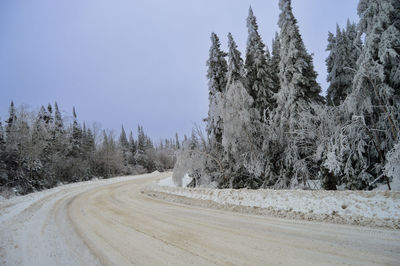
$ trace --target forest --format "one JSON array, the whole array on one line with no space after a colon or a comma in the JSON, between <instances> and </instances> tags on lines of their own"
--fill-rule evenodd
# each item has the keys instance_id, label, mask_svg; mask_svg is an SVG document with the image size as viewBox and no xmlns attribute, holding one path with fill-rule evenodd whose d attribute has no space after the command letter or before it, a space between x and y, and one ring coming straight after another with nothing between
<instances>
[{"instance_id":1,"label":"forest","mask_svg":"<svg viewBox=\"0 0 400 266\"><path fill-rule=\"evenodd\" d=\"M309 180L325 189L371 190L379 184L386 184L390 191L390 182L400 182L400 4L399 0L378 1L360 0L358 6L359 22L348 21L346 26L337 26L336 32L328 34L326 49L329 53L326 62L329 86L325 97L316 79L317 75L313 65L313 55L306 50L290 0L280 0L279 30L274 37L270 49L263 41L258 29L257 19L251 7L247 19L247 46L243 58L232 35L228 33L228 51L222 51L219 36L212 32L207 67L209 110L205 121L205 133L199 126L180 143L177 133L175 139L164 139L155 144L139 125L135 139L131 130L128 136L123 126L119 138L107 131L79 122L74 108L70 120L62 116L57 104L40 107L40 111L30 111L22 106L17 109L12 101L4 125L0 122L0 189L11 193L24 194L67 183L123 175L137 174L174 168L173 179L179 185L184 174L189 174L193 179L189 185L195 187L236 188L270 188L279 189L296 188L311 189Z\"/></svg>"},{"instance_id":2,"label":"forest","mask_svg":"<svg viewBox=\"0 0 400 266\"><path fill-rule=\"evenodd\" d=\"M79 122L74 107L72 114L72 121L68 122L68 118L63 118L57 103L46 107L42 106L38 112L30 111L23 106L16 108L12 101L9 108L9 116L4 126L0 123L0 191L3 195L24 194L49 188L62 184L85 181L95 178L107 178L122 175L128 175L152 172L156 170L161 171L173 168L175 160L174 153L179 147L178 134L175 139L169 139L161 140L156 144L146 135L142 126L138 126L137 138L134 138L132 131L127 135L123 126L119 138L115 138L111 132L102 129L95 124L92 128Z\"/></svg>"},{"instance_id":3,"label":"forest","mask_svg":"<svg viewBox=\"0 0 400 266\"><path fill-rule=\"evenodd\" d=\"M246 50L243 59L231 34L228 34L228 52L223 51L218 36L212 32L208 62L209 111L206 120L206 135L196 129L178 153L173 178L178 185L185 172L194 178L190 186L229 188L273 188L277 189L296 188L310 189L309 180L319 182L322 188L330 190L342 189L359 190L370 190L383 182L390 191L390 182L398 182L400 178L400 145L399 141L400 103L400 0L380 1L360 0L358 6L359 22L347 22L344 28L338 25L335 33L328 33L327 50L330 54L326 60L329 86L326 97L321 96L321 88L316 80L317 74L314 69L312 56L305 47L290 0L280 0L279 32L275 35L270 50L260 36L255 15L250 7L247 20L248 37Z\"/></svg>"}]
</instances>

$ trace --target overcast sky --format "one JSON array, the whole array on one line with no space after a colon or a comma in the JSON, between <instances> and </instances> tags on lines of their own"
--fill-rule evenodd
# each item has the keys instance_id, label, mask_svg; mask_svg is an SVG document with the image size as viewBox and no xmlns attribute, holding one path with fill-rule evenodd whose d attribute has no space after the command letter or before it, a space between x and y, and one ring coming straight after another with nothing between
<instances>
[{"instance_id":1,"label":"overcast sky","mask_svg":"<svg viewBox=\"0 0 400 266\"><path fill-rule=\"evenodd\" d=\"M210 32L217 32L226 50L227 32L232 33L243 55L247 38L246 19L250 4L258 20L260 34L269 48L275 32L279 30L277 24L279 14L278 0L260 1L204 0L195 1L181 0L145 0L141 1L127 0L66 0L62 1L46 0L1 0L0 5L0 113L2 121L6 119L10 101L14 99L15 105L28 104L34 108L57 101L65 115L71 115L73 105L77 109L78 119L89 123L100 122L103 127L114 130L118 134L122 123L128 129L135 129L139 123L152 138L171 137L177 132L181 135L190 133L195 123L199 124L207 114L208 96L205 64L210 44ZM293 7L306 47L310 53L314 53L314 65L319 74L318 81L325 92L327 87L325 62L328 31L335 31L336 23L344 27L347 19L358 21L356 0L293 0Z\"/></svg>"}]
</instances>

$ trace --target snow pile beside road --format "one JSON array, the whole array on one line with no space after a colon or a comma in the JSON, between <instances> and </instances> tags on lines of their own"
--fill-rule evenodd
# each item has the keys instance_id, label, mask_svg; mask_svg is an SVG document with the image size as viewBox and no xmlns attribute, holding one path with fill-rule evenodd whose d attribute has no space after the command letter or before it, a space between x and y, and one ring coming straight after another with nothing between
<instances>
[{"instance_id":1,"label":"snow pile beside road","mask_svg":"<svg viewBox=\"0 0 400 266\"><path fill-rule=\"evenodd\" d=\"M231 209L246 212L292 218L311 220L329 221L337 223L356 224L400 229L400 192L354 191L292 190L278 190L264 189L256 190L238 189L240 190L226 189L188 188L182 188L167 186L162 186L163 182L159 184L152 184L144 190L204 201L218 205L217 209ZM163 198L169 199L164 194Z\"/></svg>"},{"instance_id":2,"label":"snow pile beside road","mask_svg":"<svg viewBox=\"0 0 400 266\"><path fill-rule=\"evenodd\" d=\"M157 183L161 186L172 187L177 187L174 183L171 175L170 177L164 178L166 179L162 179ZM186 187L192 180L192 179L187 173L182 179L182 187Z\"/></svg>"}]
</instances>

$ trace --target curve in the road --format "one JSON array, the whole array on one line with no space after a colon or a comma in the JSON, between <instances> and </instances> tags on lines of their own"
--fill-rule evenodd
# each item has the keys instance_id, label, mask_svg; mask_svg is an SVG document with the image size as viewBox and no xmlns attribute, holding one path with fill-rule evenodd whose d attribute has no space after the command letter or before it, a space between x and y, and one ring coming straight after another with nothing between
<instances>
[{"instance_id":1,"label":"curve in the road","mask_svg":"<svg viewBox=\"0 0 400 266\"><path fill-rule=\"evenodd\" d=\"M9 265L137 265L256 265L287 264L293 265L352 264L352 265L389 264L396 265L400 260L400 231L377 229L352 226L289 220L249 215L170 203L151 198L140 192L140 188L147 183L163 177L167 174L153 174L136 179L76 184L44 192L29 202L22 199L16 203L0 206L1 213L4 218L0 224L0 264Z\"/></svg>"}]
</instances>

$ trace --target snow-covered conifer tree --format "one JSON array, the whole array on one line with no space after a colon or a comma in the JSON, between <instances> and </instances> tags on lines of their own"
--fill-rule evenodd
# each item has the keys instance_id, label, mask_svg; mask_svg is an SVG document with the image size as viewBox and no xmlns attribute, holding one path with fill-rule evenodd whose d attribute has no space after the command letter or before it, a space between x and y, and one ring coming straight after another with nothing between
<instances>
[{"instance_id":1,"label":"snow-covered conifer tree","mask_svg":"<svg viewBox=\"0 0 400 266\"><path fill-rule=\"evenodd\" d=\"M126 134L124 127L122 125L121 130L121 131L119 139L119 143L123 150L128 150L129 146L128 140Z\"/></svg>"},{"instance_id":2,"label":"snow-covered conifer tree","mask_svg":"<svg viewBox=\"0 0 400 266\"><path fill-rule=\"evenodd\" d=\"M251 181L243 179L241 175L245 169L245 164L244 160L252 144L251 142L254 135L254 123L258 123L258 111L252 107L254 100L249 94L243 84L244 80L244 66L243 61L231 34L228 34L228 88L224 95L223 100L222 116L224 123L224 127L222 141L226 156L225 161L229 168L228 172L229 180L222 180L227 184L219 184L223 186L236 187L251 186Z\"/></svg>"},{"instance_id":3,"label":"snow-covered conifer tree","mask_svg":"<svg viewBox=\"0 0 400 266\"><path fill-rule=\"evenodd\" d=\"M135 152L144 153L146 146L146 138L143 129L143 127L139 125L138 128L138 134L137 147L137 151Z\"/></svg>"},{"instance_id":4,"label":"snow-covered conifer tree","mask_svg":"<svg viewBox=\"0 0 400 266\"><path fill-rule=\"evenodd\" d=\"M352 123L346 126L348 132L358 132L354 134L344 134L343 138L347 139L350 143L361 143L364 145L338 146L339 154L344 156L332 156L332 160L347 162L352 160L365 163L359 164L344 164L341 169L343 182L350 188L365 189L378 177L385 177L383 171L386 155L398 140L399 132L400 110L400 52L399 47L400 41L400 27L398 22L400 18L400 3L396 0L360 0L358 7L358 13L360 17L359 34L365 34L365 40L363 48L357 63L358 68L354 78L352 91L343 103L346 108L346 119L350 121L362 121L363 129L362 134L357 130L360 123Z\"/></svg>"},{"instance_id":5,"label":"snow-covered conifer tree","mask_svg":"<svg viewBox=\"0 0 400 266\"><path fill-rule=\"evenodd\" d=\"M211 46L209 52L209 58L207 61L207 65L208 69L207 74L209 90L209 108L207 122L207 132L210 138L211 144L214 148L218 148L222 141L223 120L222 122L220 107L221 109L222 96L226 89L227 81L227 63L225 59L226 53L221 50L220 46L220 42L218 37L215 33L211 33Z\"/></svg>"},{"instance_id":6,"label":"snow-covered conifer tree","mask_svg":"<svg viewBox=\"0 0 400 266\"><path fill-rule=\"evenodd\" d=\"M394 145L393 149L388 152L386 158L386 162L384 170L385 174L391 179L392 183L392 188L398 190L400 189L400 142L398 142L398 143Z\"/></svg>"},{"instance_id":7,"label":"snow-covered conifer tree","mask_svg":"<svg viewBox=\"0 0 400 266\"><path fill-rule=\"evenodd\" d=\"M233 83L239 81L243 83L245 78L245 74L243 60L241 57L241 55L240 51L238 51L236 42L234 40L231 33L228 33L228 75L227 82L229 83Z\"/></svg>"},{"instance_id":8,"label":"snow-covered conifer tree","mask_svg":"<svg viewBox=\"0 0 400 266\"><path fill-rule=\"evenodd\" d=\"M75 108L74 106L73 108L73 117L72 132L70 140L70 152L72 157L77 158L82 154L82 131L81 127L78 122L76 113Z\"/></svg>"},{"instance_id":9,"label":"snow-covered conifer tree","mask_svg":"<svg viewBox=\"0 0 400 266\"><path fill-rule=\"evenodd\" d=\"M175 135L175 149L178 149L176 150L180 149L180 146L181 148L179 137L177 132Z\"/></svg>"},{"instance_id":10,"label":"snow-covered conifer tree","mask_svg":"<svg viewBox=\"0 0 400 266\"><path fill-rule=\"evenodd\" d=\"M248 36L247 43L245 64L246 76L246 85L250 94L254 100L253 106L260 111L261 118L266 118L271 110L274 108L274 101L273 97L274 85L271 72L272 72L268 56L269 56L269 51L266 55L265 46L259 33L256 18L253 13L252 9L250 6L247 21Z\"/></svg>"},{"instance_id":11,"label":"snow-covered conifer tree","mask_svg":"<svg viewBox=\"0 0 400 266\"><path fill-rule=\"evenodd\" d=\"M272 46L271 61L270 63L271 67L271 72L272 76L271 77L274 85L272 86L274 87L273 92L277 93L278 92L280 88L279 73L280 53L280 47L279 34L276 32L275 36L272 42Z\"/></svg>"},{"instance_id":12,"label":"snow-covered conifer tree","mask_svg":"<svg viewBox=\"0 0 400 266\"><path fill-rule=\"evenodd\" d=\"M127 166L129 159L129 154L128 156L129 148L129 144L124 127L122 124L121 131L119 138L119 146L122 153L122 157L124 162L124 165Z\"/></svg>"},{"instance_id":13,"label":"snow-covered conifer tree","mask_svg":"<svg viewBox=\"0 0 400 266\"><path fill-rule=\"evenodd\" d=\"M194 130L192 130L192 131L189 143L189 149L192 150L196 149L198 146L199 145L197 136Z\"/></svg>"},{"instance_id":14,"label":"snow-covered conifer tree","mask_svg":"<svg viewBox=\"0 0 400 266\"><path fill-rule=\"evenodd\" d=\"M318 120L314 106L324 102L320 93L321 89L316 80L317 75L314 69L311 55L307 53L306 49L302 40L296 20L293 14L290 0L280 0L279 4L281 12L279 19L279 25L281 30L279 35L280 45L280 52L279 75L281 88L277 96L277 107L273 115L271 128L275 131L272 134L281 147L281 152L280 159L276 158L279 171L281 177L277 186L284 187L296 185L301 181L305 182L306 179L313 176L313 153L315 149L315 131L317 120Z\"/></svg>"},{"instance_id":15,"label":"snow-covered conifer tree","mask_svg":"<svg viewBox=\"0 0 400 266\"><path fill-rule=\"evenodd\" d=\"M352 85L355 73L357 69L357 61L361 51L362 47L360 36L357 33L355 24L348 21L347 24L347 28L343 30L337 25L336 35L329 33L327 50L330 54L326 60L328 75L327 80L330 84L327 91L327 104L337 106L343 102L347 96L352 90Z\"/></svg>"},{"instance_id":16,"label":"snow-covered conifer tree","mask_svg":"<svg viewBox=\"0 0 400 266\"><path fill-rule=\"evenodd\" d=\"M5 187L8 181L8 177L7 173L5 160L6 154L6 149L5 134L3 126L0 117L0 187Z\"/></svg>"},{"instance_id":17,"label":"snow-covered conifer tree","mask_svg":"<svg viewBox=\"0 0 400 266\"><path fill-rule=\"evenodd\" d=\"M132 131L130 131L129 138L129 149L130 153L129 160L128 160L131 165L135 165L136 163L134 157L136 153L136 143L134 139Z\"/></svg>"},{"instance_id":18,"label":"snow-covered conifer tree","mask_svg":"<svg viewBox=\"0 0 400 266\"><path fill-rule=\"evenodd\" d=\"M66 154L67 156L67 151L68 140L64 126L63 118L62 118L57 102L55 102L54 107L54 117L52 135L52 143L53 153L54 159L53 159L55 171L58 176L62 170Z\"/></svg>"},{"instance_id":19,"label":"snow-covered conifer tree","mask_svg":"<svg viewBox=\"0 0 400 266\"><path fill-rule=\"evenodd\" d=\"M384 131L378 139L382 139L378 145L383 147L384 151L390 150L399 135L400 89L400 26L399 22L400 16L400 3L396 0L360 0L358 7L358 13L360 17L359 29L360 33L365 33L365 44L361 54L357 63L359 67L355 77L352 96L348 103L350 112L359 115L365 115L367 119L367 124L373 128L378 128Z\"/></svg>"},{"instance_id":20,"label":"snow-covered conifer tree","mask_svg":"<svg viewBox=\"0 0 400 266\"><path fill-rule=\"evenodd\" d=\"M17 117L16 112L13 101L12 100L9 109L9 117L6 122L7 123L6 128L6 134L7 138L12 135L13 128L16 124Z\"/></svg>"},{"instance_id":21,"label":"snow-covered conifer tree","mask_svg":"<svg viewBox=\"0 0 400 266\"><path fill-rule=\"evenodd\" d=\"M62 117L60 112L59 109L57 102L55 102L54 122L54 124L56 135L63 135L64 133L64 125Z\"/></svg>"},{"instance_id":22,"label":"snow-covered conifer tree","mask_svg":"<svg viewBox=\"0 0 400 266\"><path fill-rule=\"evenodd\" d=\"M82 140L82 148L84 156L84 159L89 160L91 160L93 156L93 154L95 150L95 143L94 136L90 127L86 127L86 123L83 123L83 130L82 135L83 133Z\"/></svg>"}]
</instances>

